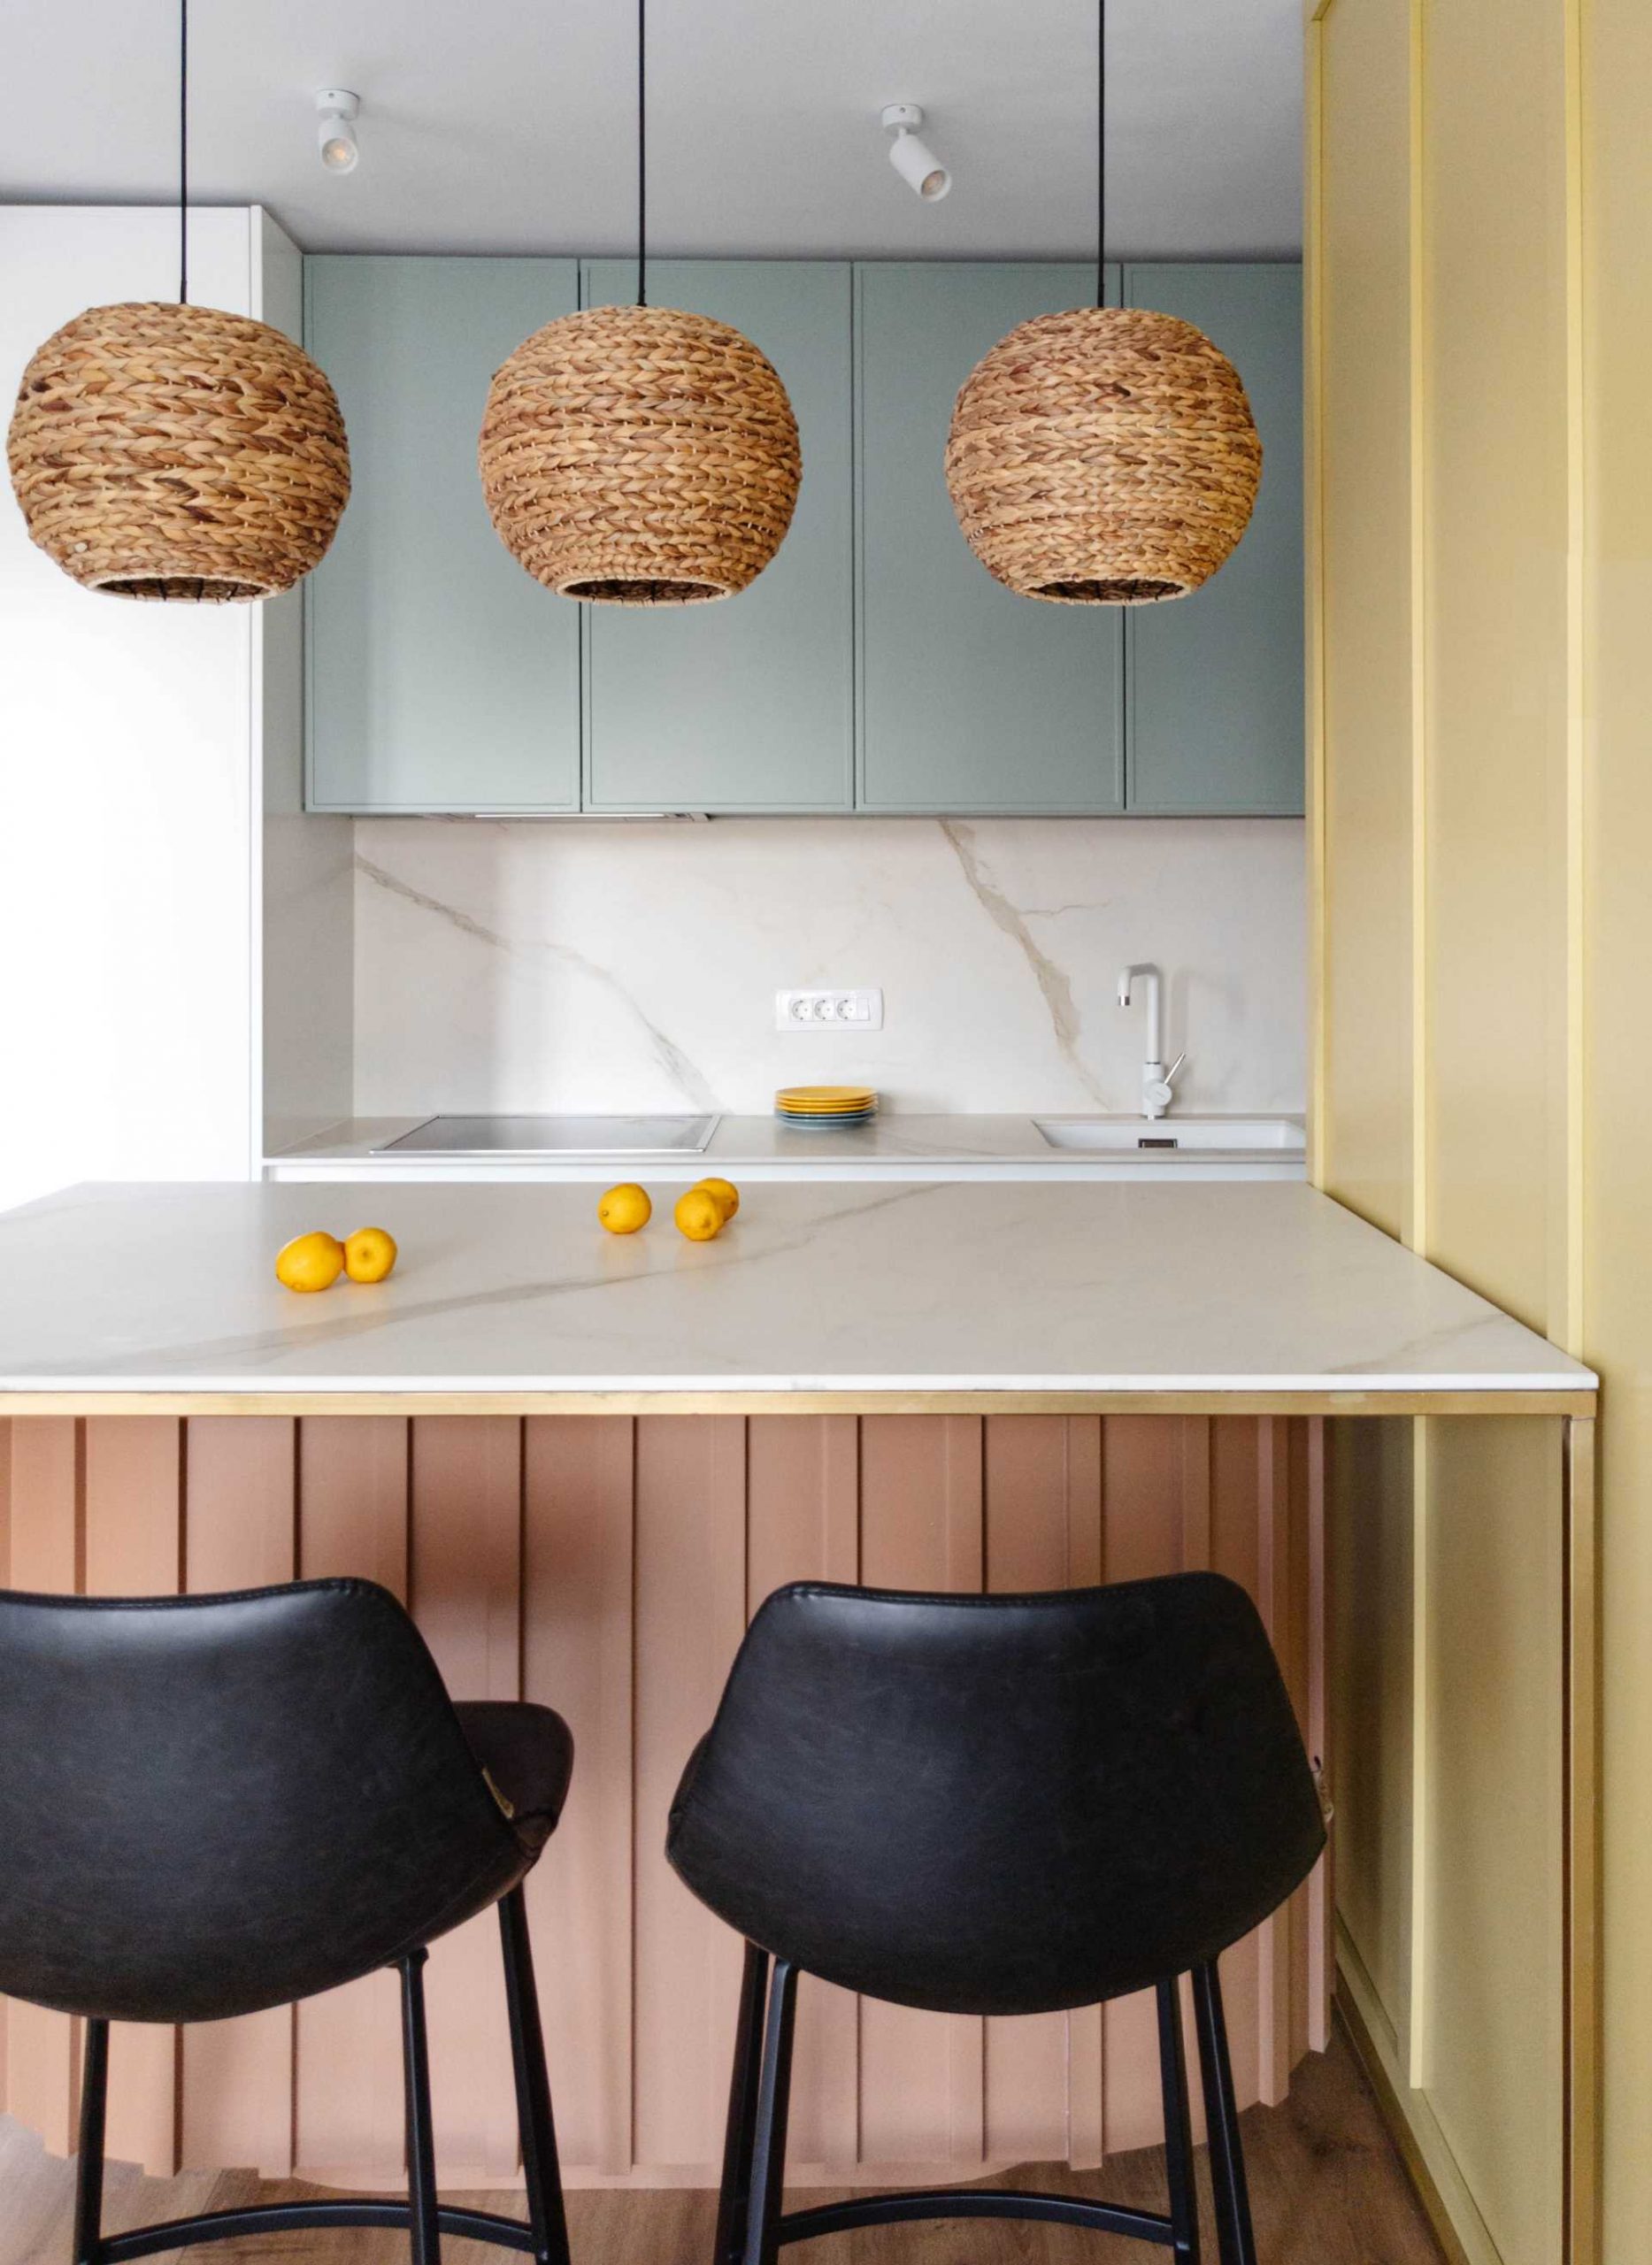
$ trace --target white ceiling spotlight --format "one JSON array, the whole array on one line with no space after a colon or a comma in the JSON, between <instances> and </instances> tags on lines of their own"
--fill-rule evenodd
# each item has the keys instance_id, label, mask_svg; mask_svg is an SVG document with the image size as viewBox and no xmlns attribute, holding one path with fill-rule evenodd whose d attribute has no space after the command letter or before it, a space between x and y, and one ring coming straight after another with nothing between
<instances>
[{"instance_id":1,"label":"white ceiling spotlight","mask_svg":"<svg viewBox=\"0 0 1652 2265\"><path fill-rule=\"evenodd\" d=\"M361 110L357 95L342 88L330 88L319 90L315 97L319 154L324 166L333 173L347 173L355 170L360 156L354 126Z\"/></svg>"},{"instance_id":2,"label":"white ceiling spotlight","mask_svg":"<svg viewBox=\"0 0 1652 2265\"><path fill-rule=\"evenodd\" d=\"M922 107L910 104L892 104L884 108L881 113L881 126L895 135L888 152L895 169L921 199L927 202L939 201L949 192L952 176L918 134L925 120Z\"/></svg>"}]
</instances>

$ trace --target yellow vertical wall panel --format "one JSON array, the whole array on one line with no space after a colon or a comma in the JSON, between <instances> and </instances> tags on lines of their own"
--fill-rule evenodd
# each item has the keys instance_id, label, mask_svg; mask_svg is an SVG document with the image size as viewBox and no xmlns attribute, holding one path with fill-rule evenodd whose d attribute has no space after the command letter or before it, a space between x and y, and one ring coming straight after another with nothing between
<instances>
[{"instance_id":1,"label":"yellow vertical wall panel","mask_svg":"<svg viewBox=\"0 0 1652 2265\"><path fill-rule=\"evenodd\" d=\"M1604 2254L1612 2265L1645 2257L1652 2218L1652 1049L1648 1043L1647 988L1652 956L1652 10L1646 0L1588 0L1583 50L1584 330L1588 821L1585 836L1587 1030L1584 1248L1586 1346L1603 1376L1602 1464L1604 2048Z\"/></svg>"},{"instance_id":2,"label":"yellow vertical wall panel","mask_svg":"<svg viewBox=\"0 0 1652 2265\"><path fill-rule=\"evenodd\" d=\"M1428 1255L1538 1330L1549 1328L1564 1302L1564 1150L1567 419L1565 12L1556 0L1439 0L1425 10L1422 183L1426 489L1426 617L1423 626L1427 750Z\"/></svg>"},{"instance_id":3,"label":"yellow vertical wall panel","mask_svg":"<svg viewBox=\"0 0 1652 2265\"><path fill-rule=\"evenodd\" d=\"M1420 629L1427 787L1422 829L1426 1017L1425 1157L1427 1254L1540 1330L1564 1324L1565 1263L1568 354L1565 19L1556 0L1452 0L1424 10L1419 152L1425 611ZM1564 1983L1560 1475L1557 1448L1444 1422L1431 1426L1424 1524L1426 1739L1420 1899L1422 2035L1412 2049L1422 2087L1504 2265L1544 2265L1563 2252Z\"/></svg>"},{"instance_id":4,"label":"yellow vertical wall panel","mask_svg":"<svg viewBox=\"0 0 1652 2265\"><path fill-rule=\"evenodd\" d=\"M1556 1605L1564 1587L1560 1427L1538 1417L1489 1424L1445 1418L1431 1427L1427 1638L1430 1646L1425 1885L1423 2090L1504 2265L1550 2265L1564 2255L1564 1817L1563 1618Z\"/></svg>"},{"instance_id":5,"label":"yellow vertical wall panel","mask_svg":"<svg viewBox=\"0 0 1652 2265\"><path fill-rule=\"evenodd\" d=\"M1340 0L1318 27L1317 99L1325 126L1318 190L1316 261L1323 429L1334 443L1322 453L1318 541L1322 576L1322 832L1336 899L1325 925L1320 981L1324 1096L1318 1128L1324 1186L1395 1235L1409 1232L1411 1188L1411 730L1410 169L1410 0Z\"/></svg>"}]
</instances>

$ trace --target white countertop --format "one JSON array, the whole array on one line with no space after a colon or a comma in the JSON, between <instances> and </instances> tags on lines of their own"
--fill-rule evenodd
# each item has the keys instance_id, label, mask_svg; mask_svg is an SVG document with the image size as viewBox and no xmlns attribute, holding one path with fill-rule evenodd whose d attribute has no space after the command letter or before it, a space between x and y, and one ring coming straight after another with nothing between
<instances>
[{"instance_id":1,"label":"white countertop","mask_svg":"<svg viewBox=\"0 0 1652 2265\"><path fill-rule=\"evenodd\" d=\"M428 1153L374 1154L427 1120L424 1116L350 1119L272 1156L265 1168L278 1179L542 1180L600 1182L653 1173L658 1180L690 1184L706 1171L747 1171L766 1180L852 1178L885 1179L1045 1178L1075 1179L1301 1179L1305 1171L1302 1148L1244 1152L1211 1148L1177 1156L1154 1151L1087 1154L1057 1148L1045 1140L1032 1115L904 1113L885 1109L872 1123L848 1130L798 1129L769 1116L722 1115L704 1151L657 1156L496 1156L480 1161ZM1155 1125L1138 1119L1144 1135L1174 1136L1178 1123L1219 1124L1219 1118L1172 1116ZM1247 1112L1233 1121L1252 1124L1260 1112Z\"/></svg>"},{"instance_id":2,"label":"white countertop","mask_svg":"<svg viewBox=\"0 0 1652 2265\"><path fill-rule=\"evenodd\" d=\"M457 1185L426 1181L396 1185L85 1185L0 1216L0 1394L157 1393L239 1394L965 1393L1226 1394L1588 1391L1591 1372L1320 1194L1291 1185L824 1183L755 1186L721 1238L695 1246L677 1234L663 1200L649 1229L626 1239L603 1233L587 1186ZM320 1225L342 1234L365 1223L388 1227L403 1252L391 1280L299 1297L274 1282L272 1261L287 1238Z\"/></svg>"}]
</instances>

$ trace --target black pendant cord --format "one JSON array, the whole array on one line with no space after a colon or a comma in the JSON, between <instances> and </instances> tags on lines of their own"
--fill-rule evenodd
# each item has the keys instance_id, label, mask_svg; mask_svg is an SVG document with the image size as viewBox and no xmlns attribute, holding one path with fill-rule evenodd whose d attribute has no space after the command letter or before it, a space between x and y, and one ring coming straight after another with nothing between
<instances>
[{"instance_id":1,"label":"black pendant cord","mask_svg":"<svg viewBox=\"0 0 1652 2265\"><path fill-rule=\"evenodd\" d=\"M1099 308L1106 305L1105 267L1106 246L1106 0L1098 0L1097 60L1097 262L1096 304Z\"/></svg>"},{"instance_id":2,"label":"black pendant cord","mask_svg":"<svg viewBox=\"0 0 1652 2265\"><path fill-rule=\"evenodd\" d=\"M638 34L638 247L637 306L647 306L646 274L647 167L646 161L646 0L638 0L637 23Z\"/></svg>"},{"instance_id":3,"label":"black pendant cord","mask_svg":"<svg viewBox=\"0 0 1652 2265\"><path fill-rule=\"evenodd\" d=\"M188 0L180 0L180 157L179 166L180 304L188 304L188 248L187 227L188 194Z\"/></svg>"}]
</instances>

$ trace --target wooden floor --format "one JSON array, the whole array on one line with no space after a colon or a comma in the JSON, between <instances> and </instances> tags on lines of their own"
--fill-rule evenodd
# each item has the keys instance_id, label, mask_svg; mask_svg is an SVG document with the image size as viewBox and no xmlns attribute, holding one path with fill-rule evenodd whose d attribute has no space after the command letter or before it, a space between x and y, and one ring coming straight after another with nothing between
<instances>
[{"instance_id":1,"label":"wooden floor","mask_svg":"<svg viewBox=\"0 0 1652 2265\"><path fill-rule=\"evenodd\" d=\"M1243 2123L1261 2265L1441 2265L1441 2255L1341 2031L1328 2053L1302 2063L1284 2107L1248 2110ZM1060 2227L998 2224L936 2223L837 2236L821 2265L1141 2265L1160 2253L1138 2243ZM709 2192L611 2192L571 2193L568 2202L574 2265L706 2265L716 2200ZM0 2117L0 2265L66 2265L70 2255L71 2169L15 2123ZM318 2189L261 2181L249 2172L191 2173L162 2182L111 2165L105 2218L107 2230L223 2206L295 2198ZM304 2259L305 2265L405 2265L406 2238L397 2233L296 2232L193 2253L219 2262ZM1156 2150L1115 2159L1103 2180L1030 2165L1016 2183L1095 2193L1156 2209L1164 2207L1162 2161ZM495 2265L512 2253L456 2239L443 2243L444 2265ZM484 2194L457 2199L515 2214L520 2196ZM1215 2253L1206 2223L1206 2260Z\"/></svg>"}]
</instances>

